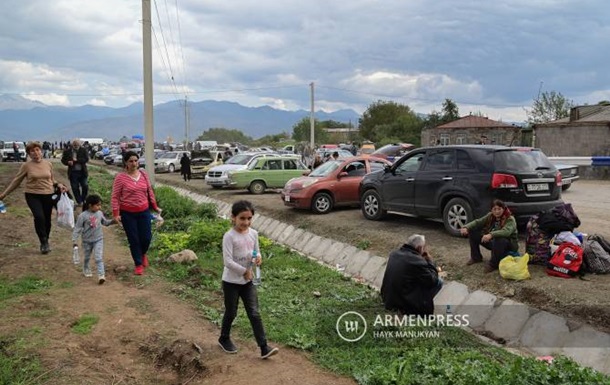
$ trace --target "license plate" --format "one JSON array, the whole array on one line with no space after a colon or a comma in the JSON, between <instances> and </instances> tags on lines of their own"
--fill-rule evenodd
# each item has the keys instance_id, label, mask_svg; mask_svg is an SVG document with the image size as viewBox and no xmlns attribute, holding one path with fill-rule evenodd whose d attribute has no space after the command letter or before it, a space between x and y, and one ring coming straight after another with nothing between
<instances>
[{"instance_id":1,"label":"license plate","mask_svg":"<svg viewBox=\"0 0 610 385\"><path fill-rule=\"evenodd\" d=\"M527 186L527 190L531 192L534 191L548 191L549 189L549 188L548 184L544 183L539 183L537 184L528 184Z\"/></svg>"},{"instance_id":2,"label":"license plate","mask_svg":"<svg viewBox=\"0 0 610 385\"><path fill-rule=\"evenodd\" d=\"M289 195L285 195L284 199L286 202L290 202L290 197Z\"/></svg>"}]
</instances>

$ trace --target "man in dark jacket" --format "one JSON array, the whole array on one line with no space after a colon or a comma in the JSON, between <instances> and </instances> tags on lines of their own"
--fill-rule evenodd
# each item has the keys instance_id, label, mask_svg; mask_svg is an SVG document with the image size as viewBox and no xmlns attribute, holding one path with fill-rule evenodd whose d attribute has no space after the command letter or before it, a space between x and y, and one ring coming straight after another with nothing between
<instances>
[{"instance_id":1,"label":"man in dark jacket","mask_svg":"<svg viewBox=\"0 0 610 385\"><path fill-rule=\"evenodd\" d=\"M434 296L440 291L443 281L439 279L438 271L426 249L425 236L416 234L410 236L401 248L390 253L381 288L381 294L386 310L398 311L405 315L426 315L434 313Z\"/></svg>"},{"instance_id":2,"label":"man in dark jacket","mask_svg":"<svg viewBox=\"0 0 610 385\"><path fill-rule=\"evenodd\" d=\"M81 145L80 140L76 139L72 141L72 145L67 147L64 151L61 159L61 163L68 166L68 177L70 181L72 191L75 199L78 206L82 205L88 193L88 176L87 163L89 160L89 156L87 150Z\"/></svg>"}]
</instances>

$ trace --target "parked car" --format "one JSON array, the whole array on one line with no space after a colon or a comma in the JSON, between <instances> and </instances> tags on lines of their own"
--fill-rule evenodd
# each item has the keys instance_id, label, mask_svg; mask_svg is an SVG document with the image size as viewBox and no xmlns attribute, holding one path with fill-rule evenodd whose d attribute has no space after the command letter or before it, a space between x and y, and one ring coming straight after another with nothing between
<instances>
[{"instance_id":1,"label":"parked car","mask_svg":"<svg viewBox=\"0 0 610 385\"><path fill-rule=\"evenodd\" d=\"M371 155L381 158L389 160L391 162L401 157L409 151L414 149L415 145L407 143L395 143L391 144L388 144L374 151Z\"/></svg>"},{"instance_id":2,"label":"parked car","mask_svg":"<svg viewBox=\"0 0 610 385\"><path fill-rule=\"evenodd\" d=\"M192 178L205 178L208 171L214 167L218 166L223 164L223 153L214 151L205 150L203 156L196 157L191 160L191 172Z\"/></svg>"},{"instance_id":3,"label":"parked car","mask_svg":"<svg viewBox=\"0 0 610 385\"><path fill-rule=\"evenodd\" d=\"M352 153L346 150L335 148L331 149L322 149L316 150L316 153L320 155L320 158L324 161L331 158L332 154L335 152L337 152L339 156L338 159L345 159L353 157Z\"/></svg>"},{"instance_id":4,"label":"parked car","mask_svg":"<svg viewBox=\"0 0 610 385\"><path fill-rule=\"evenodd\" d=\"M376 149L374 143L370 142L364 142L358 152L360 154L372 154Z\"/></svg>"},{"instance_id":5,"label":"parked car","mask_svg":"<svg viewBox=\"0 0 610 385\"><path fill-rule=\"evenodd\" d=\"M254 194L261 194L267 189L284 187L287 181L295 177L303 175L308 169L300 160L297 156L280 156L278 157L263 157L256 159L250 163L247 169L233 170L228 172L228 183L230 187L240 189L247 189Z\"/></svg>"},{"instance_id":6,"label":"parked car","mask_svg":"<svg viewBox=\"0 0 610 385\"><path fill-rule=\"evenodd\" d=\"M206 183L214 188L229 187L228 172L232 170L247 169L249 164L260 157L278 157L278 154L259 152L248 152L246 153L240 153L228 159L224 164L210 168L205 177Z\"/></svg>"},{"instance_id":7,"label":"parked car","mask_svg":"<svg viewBox=\"0 0 610 385\"><path fill-rule=\"evenodd\" d=\"M180 171L181 167L180 159L182 158L183 154L187 154L190 159L190 151L170 151L164 153L157 158L154 162L155 166L155 172L167 172L172 173L176 171Z\"/></svg>"},{"instance_id":8,"label":"parked car","mask_svg":"<svg viewBox=\"0 0 610 385\"><path fill-rule=\"evenodd\" d=\"M540 150L490 145L458 145L454 146L427 147L413 150L382 171L365 176L360 185L360 197L362 213L366 219L381 220L388 211L442 220L448 233L456 236L460 235L460 228L470 221L487 213L494 198L500 199L506 203L520 224L525 224L531 215L561 204L561 175Z\"/></svg>"},{"instance_id":9,"label":"parked car","mask_svg":"<svg viewBox=\"0 0 610 385\"><path fill-rule=\"evenodd\" d=\"M579 179L579 171L577 165L559 164L554 164L561 174L562 182L562 191L569 189L574 182Z\"/></svg>"},{"instance_id":10,"label":"parked car","mask_svg":"<svg viewBox=\"0 0 610 385\"><path fill-rule=\"evenodd\" d=\"M138 160L139 166L141 168L145 168L146 166L145 151L143 151L140 156ZM155 149L153 150L154 158L155 160L162 156L162 155L168 151L160 149L159 149Z\"/></svg>"},{"instance_id":11,"label":"parked car","mask_svg":"<svg viewBox=\"0 0 610 385\"><path fill-rule=\"evenodd\" d=\"M1 143L0 150L0 161L4 162L11 161L16 161L15 156L13 145L17 143L19 158L20 161L25 162L27 155L25 149L25 142L16 141L18 142L10 141L6 141Z\"/></svg>"},{"instance_id":12,"label":"parked car","mask_svg":"<svg viewBox=\"0 0 610 385\"><path fill-rule=\"evenodd\" d=\"M383 170L385 166L392 165L389 161L365 155L339 160L329 160L318 167L306 176L297 177L288 181L281 192L281 198L285 206L312 211L319 214L325 214L331 211L336 206L359 204L359 185L364 176L374 171Z\"/></svg>"}]
</instances>

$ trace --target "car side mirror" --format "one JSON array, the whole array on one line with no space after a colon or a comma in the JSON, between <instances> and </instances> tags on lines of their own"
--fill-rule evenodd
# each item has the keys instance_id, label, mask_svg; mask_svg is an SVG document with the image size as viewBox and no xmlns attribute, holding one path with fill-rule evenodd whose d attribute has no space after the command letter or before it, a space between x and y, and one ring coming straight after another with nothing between
<instances>
[{"instance_id":1,"label":"car side mirror","mask_svg":"<svg viewBox=\"0 0 610 385\"><path fill-rule=\"evenodd\" d=\"M338 179L340 179L344 177L347 177L348 175L348 173L343 171L344 172L340 172L338 175Z\"/></svg>"},{"instance_id":2,"label":"car side mirror","mask_svg":"<svg viewBox=\"0 0 610 385\"><path fill-rule=\"evenodd\" d=\"M387 173L391 171L392 166L390 165L385 165L384 168L384 172Z\"/></svg>"}]
</instances>

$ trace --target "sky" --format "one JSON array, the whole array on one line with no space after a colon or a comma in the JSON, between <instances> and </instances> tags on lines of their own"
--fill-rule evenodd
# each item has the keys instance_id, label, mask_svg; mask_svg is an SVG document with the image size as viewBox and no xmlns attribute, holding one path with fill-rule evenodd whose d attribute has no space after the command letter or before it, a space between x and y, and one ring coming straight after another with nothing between
<instances>
[{"instance_id":1,"label":"sky","mask_svg":"<svg viewBox=\"0 0 610 385\"><path fill-rule=\"evenodd\" d=\"M360 113L377 100L401 103L422 114L440 110L446 97L456 102L462 116L478 112L495 120L518 122L526 120L526 112L540 92L557 91L577 105L610 100L610 7L606 0L438 0L434 1L416 0L283 0L150 0L151 7L154 104L176 100L226 100L254 107L267 105L286 110L311 109L311 82L315 109L329 111L350 108ZM0 7L0 94L18 95L50 105L73 106L88 104L120 108L143 99L142 0L2 0Z\"/></svg>"}]
</instances>

